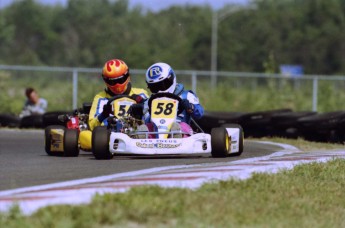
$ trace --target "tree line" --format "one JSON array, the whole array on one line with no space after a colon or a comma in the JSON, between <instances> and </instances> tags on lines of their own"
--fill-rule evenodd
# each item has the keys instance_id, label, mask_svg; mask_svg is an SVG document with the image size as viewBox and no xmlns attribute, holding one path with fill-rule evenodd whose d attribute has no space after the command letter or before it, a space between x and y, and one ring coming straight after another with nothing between
<instances>
[{"instance_id":1,"label":"tree line","mask_svg":"<svg viewBox=\"0 0 345 228\"><path fill-rule=\"evenodd\" d=\"M86 67L101 67L105 61L111 58L120 58L125 60L131 68L145 69L154 62L163 61L172 65L175 69L196 70L211 70L212 17L215 12L210 6L197 6L193 5L175 6L156 12L144 10L140 5L130 9L128 0L69 0L66 6L54 5L43 5L33 0L20 0L0 9L0 64L13 65L32 65ZM218 15L224 15L218 22L218 62L217 67L218 71L263 72L278 73L280 64L293 64L302 65L306 74L345 74L345 0L253 0L247 5L241 6L230 4L217 11Z\"/></svg>"}]
</instances>

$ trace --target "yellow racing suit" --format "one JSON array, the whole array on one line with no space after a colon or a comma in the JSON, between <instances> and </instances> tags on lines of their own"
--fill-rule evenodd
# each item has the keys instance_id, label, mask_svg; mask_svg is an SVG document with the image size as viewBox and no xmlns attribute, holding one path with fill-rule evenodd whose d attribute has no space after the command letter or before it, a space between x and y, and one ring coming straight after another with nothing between
<instances>
[{"instance_id":1,"label":"yellow racing suit","mask_svg":"<svg viewBox=\"0 0 345 228\"><path fill-rule=\"evenodd\" d=\"M100 92L96 94L93 100L89 115L89 119L88 123L89 127L90 130L87 130L81 131L79 137L81 150L82 149L86 151L90 151L92 147L91 143L92 139L92 131L95 127L107 124L105 119L101 122L98 117L102 113L103 109L103 105L107 103L108 99L117 95L106 89L105 90ZM129 87L125 93L123 94L126 95L132 96L133 94L138 95L140 95L145 101L148 97L148 92L144 89L138 88L134 88L129 85Z\"/></svg>"}]
</instances>

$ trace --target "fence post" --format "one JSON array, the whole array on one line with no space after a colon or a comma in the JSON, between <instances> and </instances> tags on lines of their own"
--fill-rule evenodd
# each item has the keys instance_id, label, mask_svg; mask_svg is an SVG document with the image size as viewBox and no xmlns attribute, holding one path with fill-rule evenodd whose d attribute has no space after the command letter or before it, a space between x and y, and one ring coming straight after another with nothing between
<instances>
[{"instance_id":1,"label":"fence post","mask_svg":"<svg viewBox=\"0 0 345 228\"><path fill-rule=\"evenodd\" d=\"M73 110L77 109L77 105L78 93L78 73L77 69L73 69L73 100L72 102L73 106Z\"/></svg>"},{"instance_id":2,"label":"fence post","mask_svg":"<svg viewBox=\"0 0 345 228\"><path fill-rule=\"evenodd\" d=\"M194 71L193 70L192 76L191 80L192 78L192 91L196 92L197 82L197 73Z\"/></svg>"},{"instance_id":3,"label":"fence post","mask_svg":"<svg viewBox=\"0 0 345 228\"><path fill-rule=\"evenodd\" d=\"M312 106L312 111L313 111L317 112L318 94L318 78L316 75L313 79L313 91Z\"/></svg>"}]
</instances>

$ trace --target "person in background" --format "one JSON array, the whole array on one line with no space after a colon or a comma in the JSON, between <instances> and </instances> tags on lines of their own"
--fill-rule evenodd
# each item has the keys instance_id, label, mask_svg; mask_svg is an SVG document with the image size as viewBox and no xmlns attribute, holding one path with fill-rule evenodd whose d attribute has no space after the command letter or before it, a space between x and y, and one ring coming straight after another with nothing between
<instances>
[{"instance_id":1,"label":"person in background","mask_svg":"<svg viewBox=\"0 0 345 228\"><path fill-rule=\"evenodd\" d=\"M25 89L25 94L27 98L27 99L25 102L24 106L21 113L19 115L20 118L33 115L42 115L46 112L48 104L47 100L43 98L39 97L38 92L33 88L29 87Z\"/></svg>"}]
</instances>

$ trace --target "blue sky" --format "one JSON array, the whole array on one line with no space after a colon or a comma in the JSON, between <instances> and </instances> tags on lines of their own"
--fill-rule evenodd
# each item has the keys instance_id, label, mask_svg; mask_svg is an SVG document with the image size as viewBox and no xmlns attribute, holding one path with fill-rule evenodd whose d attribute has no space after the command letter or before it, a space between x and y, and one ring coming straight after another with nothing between
<instances>
[{"instance_id":1,"label":"blue sky","mask_svg":"<svg viewBox=\"0 0 345 228\"><path fill-rule=\"evenodd\" d=\"M130 6L138 5L139 4L141 5L145 8L149 9L153 11L158 11L162 9L166 8L172 5L187 5L185 4L194 5L211 5L214 9L218 9L223 7L224 5L229 4L245 4L249 2L249 0L129 0ZM65 5L68 0L35 0L37 1L46 4L61 4ZM17 0L0 0L0 7L3 7Z\"/></svg>"}]
</instances>

